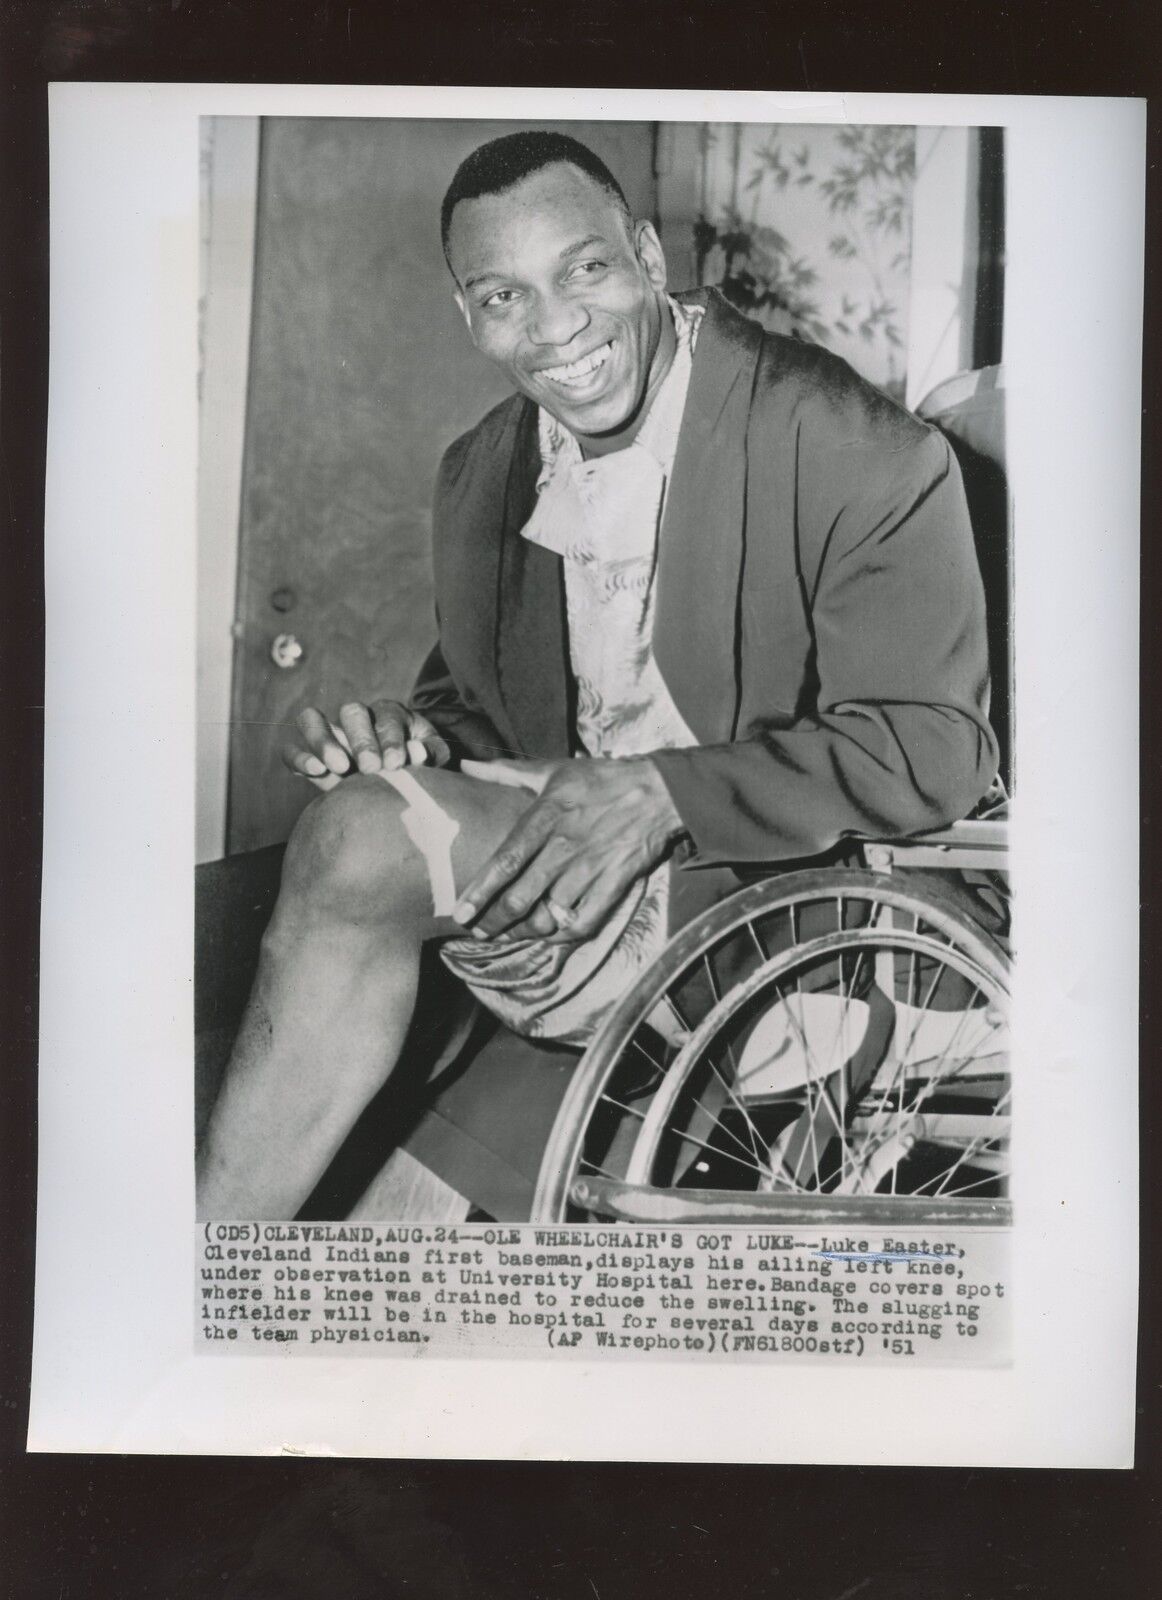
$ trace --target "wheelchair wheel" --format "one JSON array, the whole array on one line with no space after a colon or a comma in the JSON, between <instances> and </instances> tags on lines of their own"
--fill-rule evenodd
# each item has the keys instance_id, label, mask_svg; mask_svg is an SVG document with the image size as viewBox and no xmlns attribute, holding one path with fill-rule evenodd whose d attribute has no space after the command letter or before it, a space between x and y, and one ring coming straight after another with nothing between
<instances>
[{"instance_id":1,"label":"wheelchair wheel","mask_svg":"<svg viewBox=\"0 0 1162 1600\"><path fill-rule=\"evenodd\" d=\"M533 1220L542 1222L886 1224L1006 1225L1009 1221L1010 1089L1007 956L950 895L927 885L909 888L905 874L879 874L859 869L817 869L786 875L742 890L683 929L605 1019L581 1061L550 1136L534 1199Z\"/></svg>"}]
</instances>

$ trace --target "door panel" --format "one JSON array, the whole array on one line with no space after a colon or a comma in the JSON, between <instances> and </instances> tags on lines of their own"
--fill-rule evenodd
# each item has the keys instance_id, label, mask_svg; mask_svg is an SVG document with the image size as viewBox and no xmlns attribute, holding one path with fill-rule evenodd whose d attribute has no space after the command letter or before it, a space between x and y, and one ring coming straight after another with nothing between
<instances>
[{"instance_id":1,"label":"door panel","mask_svg":"<svg viewBox=\"0 0 1162 1600\"><path fill-rule=\"evenodd\" d=\"M316 703L333 712L344 700L406 694L434 637L430 557L430 493L444 448L509 391L503 381L472 348L454 305L439 240L439 202L456 166L477 144L519 125L490 122L269 119L263 123L234 669L228 848L232 853L283 840L313 789L283 769L278 757L299 708ZM609 162L639 215L653 213L652 126L648 124L562 123ZM293 636L281 654L294 664L277 667L270 652L279 635Z\"/></svg>"}]
</instances>

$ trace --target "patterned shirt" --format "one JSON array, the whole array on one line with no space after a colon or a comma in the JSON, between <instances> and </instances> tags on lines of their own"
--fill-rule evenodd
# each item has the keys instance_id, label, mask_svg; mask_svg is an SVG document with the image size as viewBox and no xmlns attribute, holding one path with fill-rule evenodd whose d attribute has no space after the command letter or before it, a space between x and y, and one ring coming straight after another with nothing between
<instances>
[{"instance_id":1,"label":"patterned shirt","mask_svg":"<svg viewBox=\"0 0 1162 1600\"><path fill-rule=\"evenodd\" d=\"M659 530L691 373L692 357L703 308L686 309L669 299L678 343L672 364L633 443L619 451L585 461L576 438L543 408L538 418L542 468L537 482L538 502L522 536L559 554L564 561L569 648L577 689L577 735L589 756L634 756L659 748L688 747L696 742L677 709L655 663L652 646Z\"/></svg>"}]
</instances>

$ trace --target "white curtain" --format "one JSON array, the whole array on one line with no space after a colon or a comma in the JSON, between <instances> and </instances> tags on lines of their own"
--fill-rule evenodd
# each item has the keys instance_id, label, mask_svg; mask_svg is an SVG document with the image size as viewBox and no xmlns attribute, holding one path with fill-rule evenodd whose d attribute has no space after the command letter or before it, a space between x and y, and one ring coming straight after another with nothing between
<instances>
[{"instance_id":1,"label":"white curtain","mask_svg":"<svg viewBox=\"0 0 1162 1600\"><path fill-rule=\"evenodd\" d=\"M693 275L699 283L718 284L741 309L775 331L790 332L832 348L870 380L901 400L905 393L916 140L914 127L889 126L747 125L705 123L697 128L697 216L693 228Z\"/></svg>"}]
</instances>

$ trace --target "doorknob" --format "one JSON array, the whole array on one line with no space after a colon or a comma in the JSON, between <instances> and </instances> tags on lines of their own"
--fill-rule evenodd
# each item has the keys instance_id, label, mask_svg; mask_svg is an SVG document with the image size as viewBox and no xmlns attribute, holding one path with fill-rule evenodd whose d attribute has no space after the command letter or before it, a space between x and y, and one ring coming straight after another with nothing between
<instances>
[{"instance_id":1,"label":"doorknob","mask_svg":"<svg viewBox=\"0 0 1162 1600\"><path fill-rule=\"evenodd\" d=\"M285 670L294 668L302 661L305 655L304 647L295 635L288 633L281 633L274 638L270 648L270 658L278 668Z\"/></svg>"}]
</instances>

